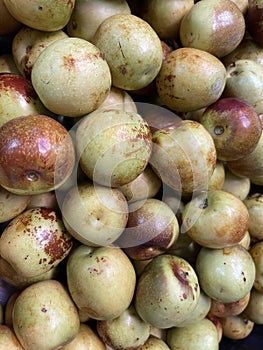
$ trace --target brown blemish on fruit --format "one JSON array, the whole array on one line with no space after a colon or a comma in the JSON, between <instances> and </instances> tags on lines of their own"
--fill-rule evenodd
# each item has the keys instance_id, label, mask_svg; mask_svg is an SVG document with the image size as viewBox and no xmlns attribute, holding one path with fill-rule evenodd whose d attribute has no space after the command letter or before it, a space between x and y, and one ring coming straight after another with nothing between
<instances>
[{"instance_id":1,"label":"brown blemish on fruit","mask_svg":"<svg viewBox=\"0 0 263 350\"><path fill-rule=\"evenodd\" d=\"M38 97L30 81L23 77L17 74L9 73L0 73L0 87L2 91L6 91L7 92L11 90L17 91L18 95L19 94L28 104L32 98L36 100L39 98Z\"/></svg>"}]
</instances>

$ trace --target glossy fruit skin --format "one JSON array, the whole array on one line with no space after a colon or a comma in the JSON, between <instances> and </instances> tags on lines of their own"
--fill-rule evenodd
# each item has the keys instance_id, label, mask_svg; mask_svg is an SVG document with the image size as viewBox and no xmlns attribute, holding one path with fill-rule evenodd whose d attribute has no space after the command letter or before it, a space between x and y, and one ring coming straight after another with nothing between
<instances>
[{"instance_id":1,"label":"glossy fruit skin","mask_svg":"<svg viewBox=\"0 0 263 350\"><path fill-rule=\"evenodd\" d=\"M189 317L191 313L197 305L200 291L197 277L193 268L187 261L174 255L164 254L154 258L144 269L138 280L135 295L135 308L141 318L146 322L155 327L162 329L166 329L179 324Z\"/></svg>"},{"instance_id":2,"label":"glossy fruit skin","mask_svg":"<svg viewBox=\"0 0 263 350\"><path fill-rule=\"evenodd\" d=\"M216 101L221 95L224 89L226 81L226 69L222 62L215 56L203 50L187 47L182 47L171 52L163 63L156 79L157 91L163 103L173 110L180 112L190 112L207 106Z\"/></svg>"},{"instance_id":3,"label":"glossy fruit skin","mask_svg":"<svg viewBox=\"0 0 263 350\"><path fill-rule=\"evenodd\" d=\"M72 139L67 130L58 122L54 119L45 115L31 115L29 116L23 116L12 119L4 124L0 129L0 185L12 193L30 195L50 191L59 186L69 177L73 170L75 163L75 152Z\"/></svg>"},{"instance_id":4,"label":"glossy fruit skin","mask_svg":"<svg viewBox=\"0 0 263 350\"><path fill-rule=\"evenodd\" d=\"M0 127L6 122L12 119L17 117L24 116L32 114L52 114L44 106L40 100L30 81L24 77L16 73L0 73L0 103L1 107L0 114Z\"/></svg>"},{"instance_id":5,"label":"glossy fruit skin","mask_svg":"<svg viewBox=\"0 0 263 350\"><path fill-rule=\"evenodd\" d=\"M224 303L229 303L237 301L246 296L248 292L250 292L253 286L255 278L255 265L249 252L239 244L233 246L219 249L208 248L202 247L198 254L195 267L199 280L200 285L203 291L209 296L214 299Z\"/></svg>"},{"instance_id":6,"label":"glossy fruit skin","mask_svg":"<svg viewBox=\"0 0 263 350\"><path fill-rule=\"evenodd\" d=\"M230 98L221 98L214 103L207 107L201 117L200 122L208 131L212 137L214 141L217 153L217 158L224 161L233 160L241 158L247 154L251 153L255 148L260 138L262 132L262 128L260 120L254 108L248 103L243 100L229 97Z\"/></svg>"}]
</instances>

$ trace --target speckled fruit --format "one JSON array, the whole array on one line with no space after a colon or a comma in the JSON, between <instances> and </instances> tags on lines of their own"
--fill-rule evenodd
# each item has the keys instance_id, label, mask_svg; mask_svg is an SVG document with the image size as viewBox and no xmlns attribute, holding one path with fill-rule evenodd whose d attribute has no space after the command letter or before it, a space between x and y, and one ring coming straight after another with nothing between
<instances>
[{"instance_id":1,"label":"speckled fruit","mask_svg":"<svg viewBox=\"0 0 263 350\"><path fill-rule=\"evenodd\" d=\"M7 261L14 269L18 273L25 277L33 277L48 271L59 264L69 253L73 245L73 240L66 230L61 219L56 212L51 209L45 208L36 208L34 209L29 209L18 215L12 220L4 230L0 238L0 251L1 257Z\"/></svg>"},{"instance_id":2,"label":"speckled fruit","mask_svg":"<svg viewBox=\"0 0 263 350\"><path fill-rule=\"evenodd\" d=\"M0 127L6 122L16 117L29 115L32 114L47 114L49 113L40 100L33 87L30 81L24 77L15 73L0 73L0 103L1 107L0 112Z\"/></svg>"},{"instance_id":3,"label":"speckled fruit","mask_svg":"<svg viewBox=\"0 0 263 350\"><path fill-rule=\"evenodd\" d=\"M222 326L223 334L226 338L232 339L239 340L247 338L251 333L253 330L255 323L249 319L243 314L239 314L241 315L236 315L224 317L220 317L220 321Z\"/></svg>"},{"instance_id":4,"label":"speckled fruit","mask_svg":"<svg viewBox=\"0 0 263 350\"><path fill-rule=\"evenodd\" d=\"M86 315L97 320L106 320L113 319L121 315L129 306L132 300L134 294L136 282L136 274L133 265L127 256L120 248L112 247L102 247L94 248L84 245L80 245L71 252L67 261L67 281L69 290L72 297L79 310L85 312Z\"/></svg>"},{"instance_id":5,"label":"speckled fruit","mask_svg":"<svg viewBox=\"0 0 263 350\"><path fill-rule=\"evenodd\" d=\"M76 307L73 302L66 288L57 280L49 280L40 282L27 287L20 293L15 302L13 310L13 325L15 334L25 350L47 350L58 349L75 338L79 330L80 323Z\"/></svg>"},{"instance_id":6,"label":"speckled fruit","mask_svg":"<svg viewBox=\"0 0 263 350\"><path fill-rule=\"evenodd\" d=\"M206 51L218 57L222 57L233 51L240 43L245 33L245 20L243 14L237 6L231 0L204 0L197 3L186 13L181 22L180 27L180 39L184 47L192 47Z\"/></svg>"},{"instance_id":7,"label":"speckled fruit","mask_svg":"<svg viewBox=\"0 0 263 350\"><path fill-rule=\"evenodd\" d=\"M202 247L197 256L195 269L197 273L202 290L213 299L217 300L224 303L228 303L237 301L246 296L251 290L253 286L255 278L255 265L249 252L239 244L230 247L219 249L215 249Z\"/></svg>"},{"instance_id":8,"label":"speckled fruit","mask_svg":"<svg viewBox=\"0 0 263 350\"><path fill-rule=\"evenodd\" d=\"M116 87L126 90L134 90L143 88L153 81L161 68L163 57L163 52L161 42L153 28L145 21L139 17L131 14L120 14L111 16L103 21L97 30L92 40L93 43L103 52L111 70L112 78L112 84Z\"/></svg>"},{"instance_id":9,"label":"speckled fruit","mask_svg":"<svg viewBox=\"0 0 263 350\"><path fill-rule=\"evenodd\" d=\"M137 282L135 297L135 307L140 317L146 322L155 327L162 329L166 329L175 326L179 324L189 317L191 313L197 305L200 294L200 290L197 276L191 265L185 260L180 257L172 255L165 254L156 257L145 267Z\"/></svg>"},{"instance_id":10,"label":"speckled fruit","mask_svg":"<svg viewBox=\"0 0 263 350\"><path fill-rule=\"evenodd\" d=\"M125 198L121 191L115 188L111 188L93 184L90 182L83 182L77 186L73 186L67 193L64 198L61 209L64 224L71 235L84 244L94 246L107 246L113 243L122 233L127 223L128 217L128 206Z\"/></svg>"},{"instance_id":11,"label":"speckled fruit","mask_svg":"<svg viewBox=\"0 0 263 350\"><path fill-rule=\"evenodd\" d=\"M18 21L28 26L39 30L46 31L54 31L63 28L68 22L72 13L75 4L75 0L61 0L55 2L51 0L4 0L6 7L12 16Z\"/></svg>"},{"instance_id":12,"label":"speckled fruit","mask_svg":"<svg viewBox=\"0 0 263 350\"><path fill-rule=\"evenodd\" d=\"M232 194L228 192L220 190L216 190L203 193L195 197L185 205L182 215L183 223L183 228L192 239L202 246L213 248L221 248L237 244L245 236L249 223L249 216L247 208L241 200ZM221 220L223 216L225 220Z\"/></svg>"},{"instance_id":13,"label":"speckled fruit","mask_svg":"<svg viewBox=\"0 0 263 350\"><path fill-rule=\"evenodd\" d=\"M222 62L217 57L203 50L187 47L176 49L169 54L167 58L163 63L160 71L156 78L157 90L160 97L163 103L173 110L181 112L190 112L207 106L216 101L221 95L224 89L226 81L226 69Z\"/></svg>"},{"instance_id":14,"label":"speckled fruit","mask_svg":"<svg viewBox=\"0 0 263 350\"><path fill-rule=\"evenodd\" d=\"M71 174L75 164L75 151L71 137L65 127L54 119L44 115L32 115L28 116L23 116L12 119L5 123L0 129L0 185L13 193L27 195L35 194L50 191L64 183Z\"/></svg>"},{"instance_id":15,"label":"speckled fruit","mask_svg":"<svg viewBox=\"0 0 263 350\"><path fill-rule=\"evenodd\" d=\"M25 26L23 26L15 35L12 41L12 53L14 61L17 67L22 75L29 79L31 78L31 74L32 68L37 58L40 54L48 45L57 40L68 37L68 36L63 30L59 30L50 32L42 31L32 28Z\"/></svg>"},{"instance_id":16,"label":"speckled fruit","mask_svg":"<svg viewBox=\"0 0 263 350\"><path fill-rule=\"evenodd\" d=\"M152 146L152 137L149 126L138 113L114 109L99 109L81 119L77 127L76 136L76 147L79 158L79 163L84 173L92 180L101 185L112 187L119 187L135 179L139 174L143 172L147 165L151 154Z\"/></svg>"},{"instance_id":17,"label":"speckled fruit","mask_svg":"<svg viewBox=\"0 0 263 350\"><path fill-rule=\"evenodd\" d=\"M31 76L32 83L39 97L45 106L52 112L66 116L73 117L77 117L82 116L96 109L106 99L111 87L111 75L109 67L102 52L95 46L91 43L83 39L72 37L57 40L44 49L35 62L32 69Z\"/></svg>"},{"instance_id":18,"label":"speckled fruit","mask_svg":"<svg viewBox=\"0 0 263 350\"><path fill-rule=\"evenodd\" d=\"M200 123L208 130L214 141L217 153L217 158L224 161L239 159L252 152L255 148L260 138L262 132L262 128L260 120L256 111L250 104L237 98L232 98L221 98L214 103L207 107L200 119Z\"/></svg>"},{"instance_id":19,"label":"speckled fruit","mask_svg":"<svg viewBox=\"0 0 263 350\"><path fill-rule=\"evenodd\" d=\"M204 127L198 122L190 120L183 120L163 129L158 130L153 133L153 148L151 156L150 163L154 170L165 184L169 186L181 195L190 195L195 191L207 189L210 178L214 170L216 163L216 149L212 137Z\"/></svg>"}]
</instances>

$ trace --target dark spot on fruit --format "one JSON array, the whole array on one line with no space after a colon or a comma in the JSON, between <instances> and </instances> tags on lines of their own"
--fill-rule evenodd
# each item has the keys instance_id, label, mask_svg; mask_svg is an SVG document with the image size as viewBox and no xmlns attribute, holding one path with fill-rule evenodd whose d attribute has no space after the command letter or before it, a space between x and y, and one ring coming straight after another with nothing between
<instances>
[{"instance_id":1,"label":"dark spot on fruit","mask_svg":"<svg viewBox=\"0 0 263 350\"><path fill-rule=\"evenodd\" d=\"M223 126L219 125L215 126L214 130L214 134L217 136L221 135L223 134L225 130Z\"/></svg>"},{"instance_id":2,"label":"dark spot on fruit","mask_svg":"<svg viewBox=\"0 0 263 350\"><path fill-rule=\"evenodd\" d=\"M127 73L127 69L123 66L121 66L120 69L121 74L125 75Z\"/></svg>"},{"instance_id":3,"label":"dark spot on fruit","mask_svg":"<svg viewBox=\"0 0 263 350\"><path fill-rule=\"evenodd\" d=\"M44 307L40 310L44 313L48 312L46 311L48 310Z\"/></svg>"},{"instance_id":4,"label":"dark spot on fruit","mask_svg":"<svg viewBox=\"0 0 263 350\"><path fill-rule=\"evenodd\" d=\"M43 9L43 7L42 6L38 6L38 10L42 11Z\"/></svg>"},{"instance_id":5,"label":"dark spot on fruit","mask_svg":"<svg viewBox=\"0 0 263 350\"><path fill-rule=\"evenodd\" d=\"M208 206L208 198L205 198L199 206L200 209L206 209Z\"/></svg>"}]
</instances>

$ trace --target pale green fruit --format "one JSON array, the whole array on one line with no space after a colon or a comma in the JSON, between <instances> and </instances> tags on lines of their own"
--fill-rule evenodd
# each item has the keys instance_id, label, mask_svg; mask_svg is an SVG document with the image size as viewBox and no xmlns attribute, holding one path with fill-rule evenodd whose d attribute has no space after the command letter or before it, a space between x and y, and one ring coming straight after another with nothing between
<instances>
[{"instance_id":1,"label":"pale green fruit","mask_svg":"<svg viewBox=\"0 0 263 350\"><path fill-rule=\"evenodd\" d=\"M244 200L244 201L249 213L249 226L248 230L251 236L252 240L259 241L263 240L263 215L262 217L263 211L263 195L260 193L254 193L250 195Z\"/></svg>"},{"instance_id":2,"label":"pale green fruit","mask_svg":"<svg viewBox=\"0 0 263 350\"><path fill-rule=\"evenodd\" d=\"M50 44L58 39L67 38L68 36L63 30L51 31L52 32L42 31L26 26L23 26L16 34L13 39L12 44L12 53L14 61L21 74L30 80L32 68L37 58L44 49Z\"/></svg>"},{"instance_id":3,"label":"pale green fruit","mask_svg":"<svg viewBox=\"0 0 263 350\"><path fill-rule=\"evenodd\" d=\"M73 240L71 236L66 230L64 225L57 212L49 208L33 208L26 210L12 219L12 220L5 229L0 238L0 251L1 257L7 261L17 273L26 278L32 278L47 272L60 263L69 253L73 245Z\"/></svg>"},{"instance_id":4,"label":"pale green fruit","mask_svg":"<svg viewBox=\"0 0 263 350\"><path fill-rule=\"evenodd\" d=\"M63 222L69 233L77 240L84 244L94 246L107 246L114 242L122 233L127 223L128 217L128 205L124 196L120 190L108 187L97 185L90 182L86 183L85 182L71 188L64 198L61 209Z\"/></svg>"},{"instance_id":5,"label":"pale green fruit","mask_svg":"<svg viewBox=\"0 0 263 350\"><path fill-rule=\"evenodd\" d=\"M222 62L215 56L203 50L187 47L182 47L171 52L163 63L161 69L156 78L156 83L158 94L163 104L178 112L189 112L206 107L216 101L221 95L225 87L226 79L226 69Z\"/></svg>"},{"instance_id":6,"label":"pale green fruit","mask_svg":"<svg viewBox=\"0 0 263 350\"><path fill-rule=\"evenodd\" d=\"M129 306L132 300L135 288L136 280L136 276L134 268L131 262L125 253L120 248L112 247L103 247L93 248L82 244L70 253L67 263L67 282L70 293L75 303L79 309L84 311L86 315L94 319L101 320L109 320L120 316Z\"/></svg>"},{"instance_id":7,"label":"pale green fruit","mask_svg":"<svg viewBox=\"0 0 263 350\"><path fill-rule=\"evenodd\" d=\"M209 181L216 165L216 151L214 143L211 136L208 132L199 122L190 120L183 120L164 129L157 130L153 134L153 148L150 161L151 165L162 181L181 195L190 195L194 192L200 190L208 189Z\"/></svg>"},{"instance_id":8,"label":"pale green fruit","mask_svg":"<svg viewBox=\"0 0 263 350\"><path fill-rule=\"evenodd\" d=\"M67 33L71 36L82 38L86 40L91 41L97 29L102 22L107 18L113 15L120 14L128 14L132 13L126 0L121 0L113 1L103 0L76 0L74 8L71 16L69 21L67 25Z\"/></svg>"},{"instance_id":9,"label":"pale green fruit","mask_svg":"<svg viewBox=\"0 0 263 350\"><path fill-rule=\"evenodd\" d=\"M79 159L79 163L81 168L86 175L95 182L101 185L111 187L118 187L130 182L143 172L147 165L151 154L152 144L152 137L149 126L140 115L134 112L129 112L121 110L108 108L104 110L99 108L82 119L77 127L76 136L76 147Z\"/></svg>"},{"instance_id":10,"label":"pale green fruit","mask_svg":"<svg viewBox=\"0 0 263 350\"><path fill-rule=\"evenodd\" d=\"M180 39L184 47L192 47L206 51L218 57L222 57L233 51L240 43L245 33L245 20L243 14L237 6L231 0L204 0L197 3L186 13L181 22L180 27Z\"/></svg>"},{"instance_id":11,"label":"pale green fruit","mask_svg":"<svg viewBox=\"0 0 263 350\"><path fill-rule=\"evenodd\" d=\"M217 300L224 303L229 303L237 301L244 297L249 293L253 286L255 278L255 264L249 252L239 244L237 245L221 249L201 248L196 259L196 270L202 290L213 299Z\"/></svg>"},{"instance_id":12,"label":"pale green fruit","mask_svg":"<svg viewBox=\"0 0 263 350\"><path fill-rule=\"evenodd\" d=\"M133 90L140 89L150 84L156 77L161 67L163 59L163 52L161 42L153 28L144 20L132 14L121 14L111 16L103 21L97 30L91 42L98 47L103 52L111 70L113 86L127 90Z\"/></svg>"},{"instance_id":13,"label":"pale green fruit","mask_svg":"<svg viewBox=\"0 0 263 350\"><path fill-rule=\"evenodd\" d=\"M39 30L46 31L54 31L63 28L68 22L72 13L75 4L75 0L62 0L58 1L48 0L4 0L6 7L12 16L18 21L28 26Z\"/></svg>"},{"instance_id":14,"label":"pale green fruit","mask_svg":"<svg viewBox=\"0 0 263 350\"><path fill-rule=\"evenodd\" d=\"M6 325L0 325L0 349L17 350L24 350L24 349L18 340L12 328Z\"/></svg>"},{"instance_id":15,"label":"pale green fruit","mask_svg":"<svg viewBox=\"0 0 263 350\"><path fill-rule=\"evenodd\" d=\"M249 194L251 186L251 182L249 178L247 177L241 177L234 174L226 168L224 182L222 188L222 190L227 191L233 194L237 197L242 200L242 201L246 199Z\"/></svg>"},{"instance_id":16,"label":"pale green fruit","mask_svg":"<svg viewBox=\"0 0 263 350\"><path fill-rule=\"evenodd\" d=\"M247 318L248 319L254 323L262 325L263 323L263 293L253 288L250 294L250 298L247 306L245 310L244 309L244 314Z\"/></svg>"},{"instance_id":17,"label":"pale green fruit","mask_svg":"<svg viewBox=\"0 0 263 350\"><path fill-rule=\"evenodd\" d=\"M155 173L149 164L142 173L138 175L135 179L130 182L119 187L119 188L129 203L148 198L153 198L157 194L160 189L162 184L160 179Z\"/></svg>"},{"instance_id":18,"label":"pale green fruit","mask_svg":"<svg viewBox=\"0 0 263 350\"><path fill-rule=\"evenodd\" d=\"M120 316L112 320L97 321L97 330L99 335L104 342L105 343L114 349L135 349L139 348L144 345L150 335L150 325L142 321L138 315L133 305L130 305Z\"/></svg>"},{"instance_id":19,"label":"pale green fruit","mask_svg":"<svg viewBox=\"0 0 263 350\"><path fill-rule=\"evenodd\" d=\"M140 349L141 350L170 350L170 349L164 340L163 340L152 335L151 335L146 342Z\"/></svg>"},{"instance_id":20,"label":"pale green fruit","mask_svg":"<svg viewBox=\"0 0 263 350\"><path fill-rule=\"evenodd\" d=\"M260 292L263 292L263 241L259 241L254 244L249 251L254 261L256 270L256 274L254 284L254 288Z\"/></svg>"},{"instance_id":21,"label":"pale green fruit","mask_svg":"<svg viewBox=\"0 0 263 350\"><path fill-rule=\"evenodd\" d=\"M181 1L173 0L166 1L160 0L147 0L142 2L140 9L140 16L151 25L162 40L177 40L179 36L179 30L181 21L184 16L191 8L194 4L194 0L185 0Z\"/></svg>"},{"instance_id":22,"label":"pale green fruit","mask_svg":"<svg viewBox=\"0 0 263 350\"><path fill-rule=\"evenodd\" d=\"M172 255L165 254L153 258L149 264L144 269L137 282L135 297L135 307L138 314L144 321L157 328L166 329L175 326L188 318L197 305L200 294L200 290L197 276L191 265L185 260L180 257Z\"/></svg>"},{"instance_id":23,"label":"pale green fruit","mask_svg":"<svg viewBox=\"0 0 263 350\"><path fill-rule=\"evenodd\" d=\"M181 323L176 326L178 327L183 327L191 325L197 323L203 319L207 316L210 310L212 299L208 296L201 290L200 291L200 298L199 296L198 302L194 310L193 311L186 320Z\"/></svg>"},{"instance_id":24,"label":"pale green fruit","mask_svg":"<svg viewBox=\"0 0 263 350\"><path fill-rule=\"evenodd\" d=\"M89 42L83 39L72 37L57 40L46 47L38 57L35 62L32 69L31 76L32 83L39 97L45 106L53 113L71 117L77 117L82 116L96 109L106 99L111 87L111 74L107 63L101 51L95 46Z\"/></svg>"},{"instance_id":25,"label":"pale green fruit","mask_svg":"<svg viewBox=\"0 0 263 350\"><path fill-rule=\"evenodd\" d=\"M66 344L75 338L78 333L80 324L77 309L65 287L59 282L55 280L48 280L35 283L26 288L18 295L13 308L13 326L16 335L25 350L54 350Z\"/></svg>"},{"instance_id":26,"label":"pale green fruit","mask_svg":"<svg viewBox=\"0 0 263 350\"><path fill-rule=\"evenodd\" d=\"M61 350L106 350L106 345L105 345L97 334L90 325L81 322L80 326L79 331L75 338L68 344L62 347Z\"/></svg>"},{"instance_id":27,"label":"pale green fruit","mask_svg":"<svg viewBox=\"0 0 263 350\"><path fill-rule=\"evenodd\" d=\"M194 350L198 349L207 350L219 350L218 334L217 329L213 322L206 318L198 322L188 326L179 328L172 328L168 330L167 339L167 343L171 350Z\"/></svg>"},{"instance_id":28,"label":"pale green fruit","mask_svg":"<svg viewBox=\"0 0 263 350\"><path fill-rule=\"evenodd\" d=\"M202 246L210 248L222 248L238 244L245 235L248 229L249 223L249 214L247 208L241 199L230 193L222 190L211 191L205 192L196 196L185 205L182 215L183 224L182 227L193 240ZM223 216L225 220L221 220Z\"/></svg>"},{"instance_id":29,"label":"pale green fruit","mask_svg":"<svg viewBox=\"0 0 263 350\"><path fill-rule=\"evenodd\" d=\"M2 223L6 222L11 219L12 219L24 211L27 207L30 201L31 196L22 195L18 195L10 192L0 186L0 223Z\"/></svg>"},{"instance_id":30,"label":"pale green fruit","mask_svg":"<svg viewBox=\"0 0 263 350\"><path fill-rule=\"evenodd\" d=\"M263 66L259 63L251 59L241 59L233 62L226 66L227 76L225 88L223 95L226 97L235 97L243 100L250 104L256 111L259 114L263 113Z\"/></svg>"}]
</instances>

